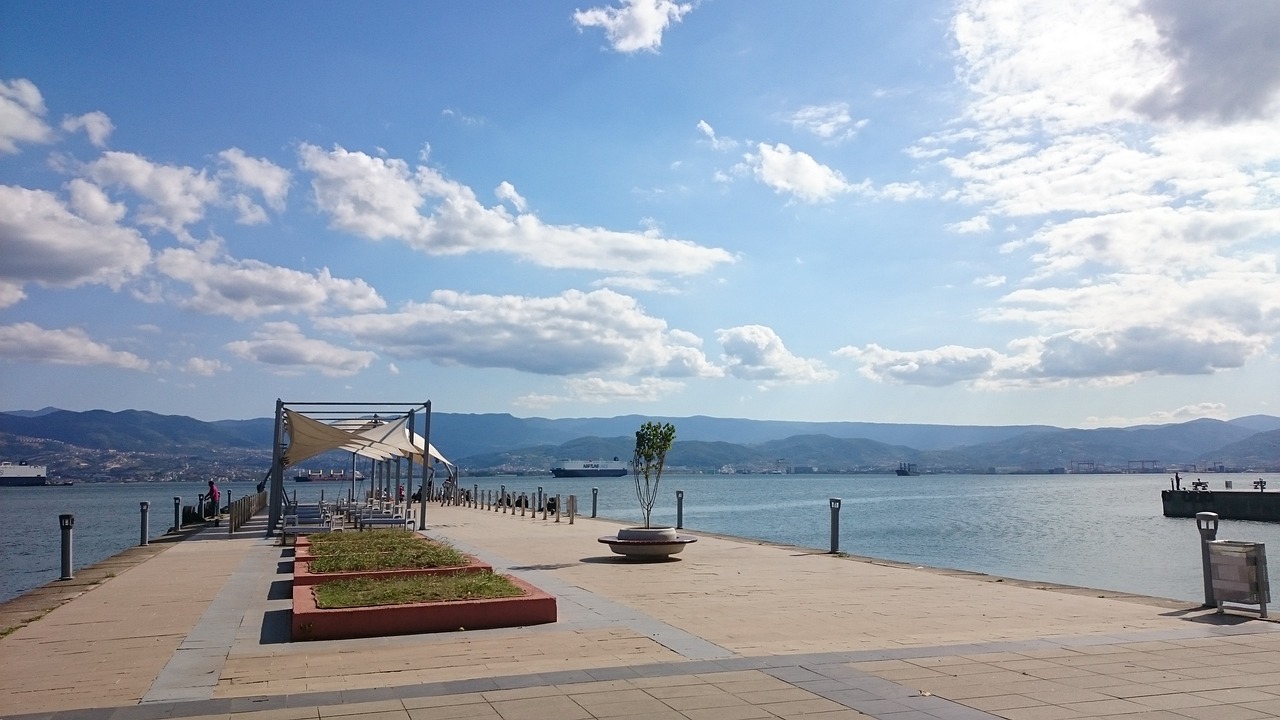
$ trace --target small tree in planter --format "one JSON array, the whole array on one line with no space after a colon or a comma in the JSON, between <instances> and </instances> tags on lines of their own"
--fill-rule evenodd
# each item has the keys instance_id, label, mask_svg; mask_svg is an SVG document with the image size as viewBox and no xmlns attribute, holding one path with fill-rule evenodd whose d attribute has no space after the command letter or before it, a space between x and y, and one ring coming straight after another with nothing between
<instances>
[{"instance_id":1,"label":"small tree in planter","mask_svg":"<svg viewBox=\"0 0 1280 720\"><path fill-rule=\"evenodd\" d=\"M645 528L651 528L651 513L657 497L657 491L665 463L666 455L673 445L675 437L675 427L669 423L646 422L636 433L636 441L632 469L637 496L643 516Z\"/></svg>"}]
</instances>

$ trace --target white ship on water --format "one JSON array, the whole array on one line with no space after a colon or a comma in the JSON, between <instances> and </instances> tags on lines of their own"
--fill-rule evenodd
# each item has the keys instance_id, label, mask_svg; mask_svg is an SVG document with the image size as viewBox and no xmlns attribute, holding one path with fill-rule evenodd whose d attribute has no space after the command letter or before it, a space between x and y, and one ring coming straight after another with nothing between
<instances>
[{"instance_id":1,"label":"white ship on water","mask_svg":"<svg viewBox=\"0 0 1280 720\"><path fill-rule=\"evenodd\" d=\"M612 461L606 460L561 460L554 464L551 469L553 476L560 478L604 477L620 477L626 475L628 471L627 463L615 457Z\"/></svg>"},{"instance_id":2,"label":"white ship on water","mask_svg":"<svg viewBox=\"0 0 1280 720\"><path fill-rule=\"evenodd\" d=\"M47 477L47 466L40 465L14 464L10 462L1 462L0 467L0 486L42 486L48 484Z\"/></svg>"}]
</instances>

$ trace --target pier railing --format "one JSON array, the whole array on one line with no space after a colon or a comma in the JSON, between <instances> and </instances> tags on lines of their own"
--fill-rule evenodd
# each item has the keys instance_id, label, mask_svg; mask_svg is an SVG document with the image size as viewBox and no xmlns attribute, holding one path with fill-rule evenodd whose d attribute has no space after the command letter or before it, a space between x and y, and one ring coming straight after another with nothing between
<instances>
[{"instance_id":1,"label":"pier railing","mask_svg":"<svg viewBox=\"0 0 1280 720\"><path fill-rule=\"evenodd\" d=\"M268 502L268 493L264 491L246 495L230 503L227 510L228 518L229 533L235 533L255 515L267 508Z\"/></svg>"}]
</instances>

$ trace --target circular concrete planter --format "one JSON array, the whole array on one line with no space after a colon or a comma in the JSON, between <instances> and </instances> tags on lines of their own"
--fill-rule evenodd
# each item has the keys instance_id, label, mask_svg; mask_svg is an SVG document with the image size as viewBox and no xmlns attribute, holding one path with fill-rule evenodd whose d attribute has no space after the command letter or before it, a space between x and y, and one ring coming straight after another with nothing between
<instances>
[{"instance_id":1,"label":"circular concrete planter","mask_svg":"<svg viewBox=\"0 0 1280 720\"><path fill-rule=\"evenodd\" d=\"M613 552L628 557L642 559L664 559L672 555L682 552L685 546L696 541L696 537L678 534L674 528L625 528L619 530L616 535L602 537L597 540L608 545Z\"/></svg>"}]
</instances>

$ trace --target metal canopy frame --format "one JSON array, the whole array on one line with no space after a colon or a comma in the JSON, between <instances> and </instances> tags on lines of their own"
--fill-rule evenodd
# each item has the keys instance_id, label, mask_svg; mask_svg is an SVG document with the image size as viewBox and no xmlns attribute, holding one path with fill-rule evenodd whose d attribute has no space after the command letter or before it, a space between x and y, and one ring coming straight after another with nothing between
<instances>
[{"instance_id":1,"label":"metal canopy frame","mask_svg":"<svg viewBox=\"0 0 1280 720\"><path fill-rule=\"evenodd\" d=\"M395 460L395 480L399 482L402 459L408 461L407 496L413 497L414 457L422 457L422 487L435 476L435 462L430 441L431 401L414 403L396 402L286 402L277 398L274 430L272 467L270 473L269 518L267 536L273 536L281 523L285 496L284 475L285 468L313 456L289 459L288 452L292 443L285 438L290 432L287 419L290 413L347 433L350 437L350 443L334 445L330 450L346 450L352 453L352 496L354 492L356 455L365 455L372 462L370 482L385 480L389 490L391 481L391 460ZM422 455L400 451L396 448L357 434L351 430L367 430L392 423L404 422L410 443L416 448L418 437L422 439ZM425 530L425 510L428 502L424 494L421 505L418 529ZM441 456L437 455L451 474L456 470ZM422 416L420 436L416 431L419 412Z\"/></svg>"}]
</instances>

